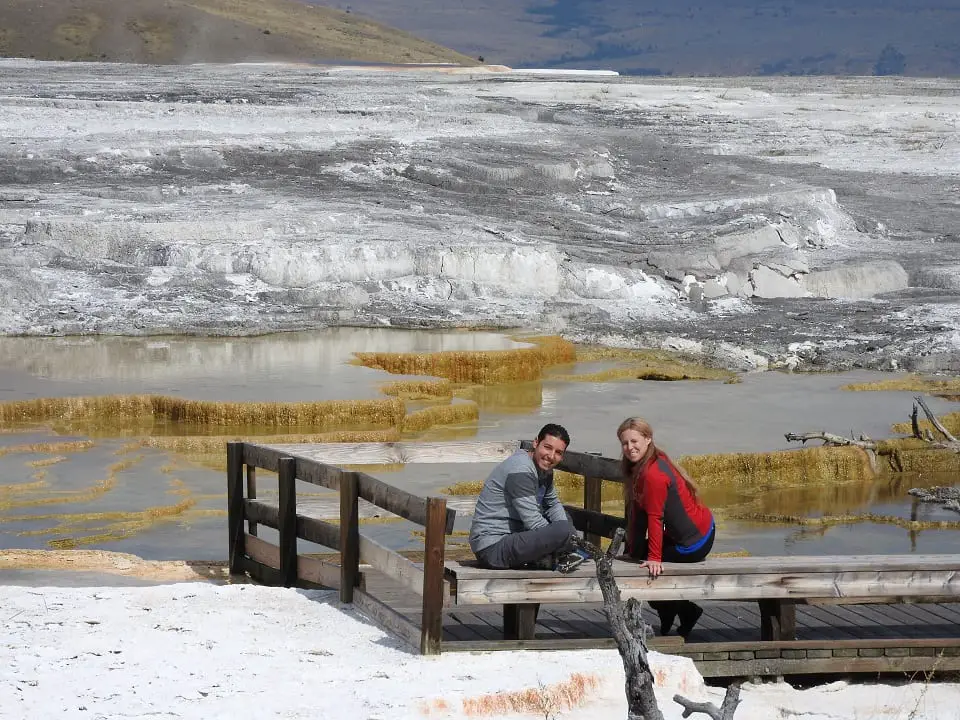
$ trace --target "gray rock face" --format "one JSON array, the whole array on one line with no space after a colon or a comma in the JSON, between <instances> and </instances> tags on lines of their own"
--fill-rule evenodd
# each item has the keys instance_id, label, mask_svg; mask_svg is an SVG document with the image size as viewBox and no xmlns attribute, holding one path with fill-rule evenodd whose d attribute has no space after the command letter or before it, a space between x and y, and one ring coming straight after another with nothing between
<instances>
[{"instance_id":1,"label":"gray rock face","mask_svg":"<svg viewBox=\"0 0 960 720\"><path fill-rule=\"evenodd\" d=\"M960 265L947 265L939 267L921 267L916 273L916 284L925 287L933 288L952 291L960 291Z\"/></svg>"},{"instance_id":2,"label":"gray rock face","mask_svg":"<svg viewBox=\"0 0 960 720\"><path fill-rule=\"evenodd\" d=\"M751 272L749 278L752 289L751 296L765 298L802 297L806 295L806 290L800 278L795 274L787 274L765 265L759 264Z\"/></svg>"},{"instance_id":3,"label":"gray rock face","mask_svg":"<svg viewBox=\"0 0 960 720\"><path fill-rule=\"evenodd\" d=\"M959 82L897 80L894 96L880 80L776 79L768 81L647 81L625 78L318 68L264 65L160 67L0 61L0 321L5 334L259 333L331 325L528 328L582 339L677 347L738 367L951 365L959 343L958 268L957 144L948 137L918 153L905 143L923 122L932 134L954 128L960 117Z\"/></svg>"},{"instance_id":4,"label":"gray rock face","mask_svg":"<svg viewBox=\"0 0 960 720\"><path fill-rule=\"evenodd\" d=\"M848 265L811 273L806 276L806 287L812 295L824 298L835 298L858 299L869 298L879 294L896 292L906 290L909 286L909 279L906 271L897 261L887 260Z\"/></svg>"}]
</instances>

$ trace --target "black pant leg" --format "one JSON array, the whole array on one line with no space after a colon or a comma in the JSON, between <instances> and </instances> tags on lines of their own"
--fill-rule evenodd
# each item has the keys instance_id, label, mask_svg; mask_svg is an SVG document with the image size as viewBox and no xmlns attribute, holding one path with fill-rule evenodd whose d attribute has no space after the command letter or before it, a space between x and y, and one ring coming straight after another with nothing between
<instances>
[{"instance_id":1,"label":"black pant leg","mask_svg":"<svg viewBox=\"0 0 960 720\"><path fill-rule=\"evenodd\" d=\"M665 545L663 554L665 562L688 563L702 562L710 553L714 544L716 532L714 528L704 544L693 553L679 553L675 544ZM679 618L680 622L678 630L684 637L689 634L702 613L702 609L694 602L687 600L673 602L671 609L675 617Z\"/></svg>"},{"instance_id":2,"label":"black pant leg","mask_svg":"<svg viewBox=\"0 0 960 720\"><path fill-rule=\"evenodd\" d=\"M576 529L568 522L554 522L542 528L506 535L494 545L481 551L478 555L480 560L495 569L519 568L528 563L534 562L550 555L570 549L570 540Z\"/></svg>"}]
</instances>

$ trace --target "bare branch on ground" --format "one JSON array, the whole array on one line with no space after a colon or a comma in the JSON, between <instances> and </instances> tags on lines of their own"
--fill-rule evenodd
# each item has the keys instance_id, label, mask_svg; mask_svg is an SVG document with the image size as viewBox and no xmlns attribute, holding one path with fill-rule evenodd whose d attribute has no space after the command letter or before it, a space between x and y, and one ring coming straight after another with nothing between
<instances>
[{"instance_id":1,"label":"bare branch on ground","mask_svg":"<svg viewBox=\"0 0 960 720\"><path fill-rule=\"evenodd\" d=\"M740 683L732 683L727 689L720 708L710 702L694 702L678 694L674 695L673 700L685 708L682 717L686 718L695 713L703 713L715 720L733 720L735 712L740 702Z\"/></svg>"}]
</instances>

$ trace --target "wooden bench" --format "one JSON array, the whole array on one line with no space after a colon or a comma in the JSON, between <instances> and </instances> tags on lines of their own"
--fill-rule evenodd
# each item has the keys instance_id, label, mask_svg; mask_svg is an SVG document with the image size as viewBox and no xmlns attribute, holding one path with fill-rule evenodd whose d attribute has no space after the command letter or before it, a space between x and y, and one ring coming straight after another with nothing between
<instances>
[{"instance_id":1,"label":"wooden bench","mask_svg":"<svg viewBox=\"0 0 960 720\"><path fill-rule=\"evenodd\" d=\"M909 601L955 601L960 599L960 573L955 556L937 555L817 556L717 558L694 564L664 564L664 574L652 580L647 570L634 563L615 561L614 570L622 597L645 600L758 601L761 617L760 640L785 641L796 639L795 604L800 603L899 603ZM484 569L471 562L446 561L445 572L450 588L449 607L503 605L505 639L532 639L537 609L541 603L602 603L602 598L593 563L587 563L568 575L545 571Z\"/></svg>"}]
</instances>

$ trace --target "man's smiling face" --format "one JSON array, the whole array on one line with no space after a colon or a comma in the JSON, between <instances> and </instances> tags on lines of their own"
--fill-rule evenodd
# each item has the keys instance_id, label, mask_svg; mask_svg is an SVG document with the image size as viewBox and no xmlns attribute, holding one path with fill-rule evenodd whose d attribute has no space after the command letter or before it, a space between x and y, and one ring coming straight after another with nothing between
<instances>
[{"instance_id":1,"label":"man's smiling face","mask_svg":"<svg viewBox=\"0 0 960 720\"><path fill-rule=\"evenodd\" d=\"M548 471L554 469L563 458L567 445L563 440L551 435L546 435L541 441L534 441L534 448L531 452L531 456L537 468L542 471Z\"/></svg>"}]
</instances>

